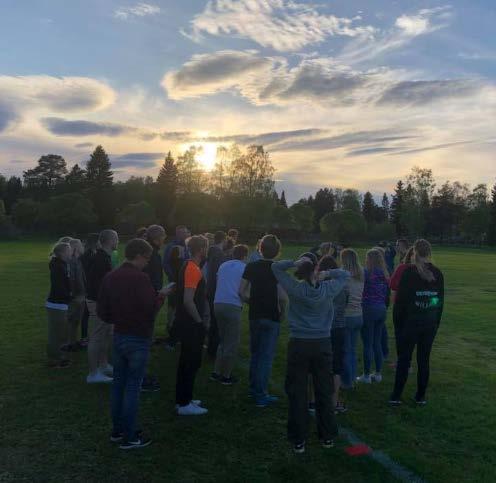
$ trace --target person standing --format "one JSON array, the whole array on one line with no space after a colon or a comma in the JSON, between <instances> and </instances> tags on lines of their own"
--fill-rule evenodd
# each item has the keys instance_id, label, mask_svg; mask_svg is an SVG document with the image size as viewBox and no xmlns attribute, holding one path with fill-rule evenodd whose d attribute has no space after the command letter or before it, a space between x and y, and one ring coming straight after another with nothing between
<instances>
[{"instance_id":1,"label":"person standing","mask_svg":"<svg viewBox=\"0 0 496 483\"><path fill-rule=\"evenodd\" d=\"M230 238L232 239L234 244L236 245L239 244L239 230L235 228L230 228L227 233L228 238Z\"/></svg>"},{"instance_id":2,"label":"person standing","mask_svg":"<svg viewBox=\"0 0 496 483\"><path fill-rule=\"evenodd\" d=\"M87 304L89 315L89 334L88 353L89 373L87 377L87 383L111 383L112 366L108 363L108 359L112 338L112 325L107 324L98 317L97 312L97 303L99 290L104 277L108 273L112 271L112 254L117 248L119 239L117 233L113 230L108 229L102 231L99 236L99 247L90 262L89 267L87 281Z\"/></svg>"},{"instance_id":3,"label":"person standing","mask_svg":"<svg viewBox=\"0 0 496 483\"><path fill-rule=\"evenodd\" d=\"M357 382L371 383L373 379L376 382L382 382L382 376L381 372L384 358L382 340L383 332L387 314L387 302L389 291L389 286L388 273L383 254L380 249L372 249L367 252L366 259L366 268L364 272L363 313L363 325L361 332L363 344L364 374L357 378ZM371 376L371 368L373 358L375 362L376 372Z\"/></svg>"},{"instance_id":4,"label":"person standing","mask_svg":"<svg viewBox=\"0 0 496 483\"><path fill-rule=\"evenodd\" d=\"M385 254L385 260L388 271L390 276L393 274L395 265L395 258L397 254L397 252L395 248L392 244L388 242L385 246L384 248Z\"/></svg>"},{"instance_id":5,"label":"person standing","mask_svg":"<svg viewBox=\"0 0 496 483\"><path fill-rule=\"evenodd\" d=\"M236 361L240 342L241 330L241 316L243 303L240 298L238 293L248 254L248 247L244 245L236 245L233 250L233 259L225 262L220 267L217 274L217 288L215 293L214 308L218 325L219 337L219 343L215 362L214 371L210 377L214 380L218 380L224 385L231 385L237 382L236 378L231 374Z\"/></svg>"},{"instance_id":6,"label":"person standing","mask_svg":"<svg viewBox=\"0 0 496 483\"><path fill-rule=\"evenodd\" d=\"M346 284L346 288L348 292L348 297L345 309L344 353L344 361L342 379L343 388L351 389L357 376L356 344L363 324L363 318L362 301L364 285L364 272L359 262L358 256L355 250L349 249L344 249L341 253L341 265L344 270L348 271L351 275Z\"/></svg>"},{"instance_id":7,"label":"person standing","mask_svg":"<svg viewBox=\"0 0 496 483\"><path fill-rule=\"evenodd\" d=\"M408 377L413 351L417 346L417 391L414 398L417 405L426 405L425 397L430 373L430 353L440 324L444 306L444 278L442 273L431 261L431 245L427 240L419 239L414 244L413 264L405 269L398 287L394 307L393 316L398 335L398 360L394 388L389 401L391 405L401 405L401 396Z\"/></svg>"},{"instance_id":8,"label":"person standing","mask_svg":"<svg viewBox=\"0 0 496 483\"><path fill-rule=\"evenodd\" d=\"M210 317L210 325L208 335L208 342L207 353L211 358L215 358L219 342L219 337L217 323L214 308L214 302L217 283L217 272L222 263L227 259L224 252L226 237L226 233L222 231L217 231L214 235L214 245L209 247L207 256L206 267L207 298L209 303Z\"/></svg>"},{"instance_id":9,"label":"person standing","mask_svg":"<svg viewBox=\"0 0 496 483\"><path fill-rule=\"evenodd\" d=\"M201 365L203 346L205 335L208 328L210 313L206 293L206 283L200 268L206 258L208 241L204 236L193 236L188 241L187 245L191 258L185 263L180 271L176 289L177 297L177 305L174 323L181 343L181 351L177 367L176 386L176 406L178 415L185 416L202 415L209 411L201 406L201 402L193 399L194 382L198 371Z\"/></svg>"},{"instance_id":10,"label":"person standing","mask_svg":"<svg viewBox=\"0 0 496 483\"><path fill-rule=\"evenodd\" d=\"M169 283L177 283L178 270L189 257L189 253L185 242L189 235L189 231L185 225L178 225L175 230L175 238L165 245L162 259L164 271L168 279ZM169 333L166 343L166 350L174 350L177 341L176 332L174 328L174 324L176 305L176 294L172 293L168 298L167 309L167 329Z\"/></svg>"},{"instance_id":11,"label":"person standing","mask_svg":"<svg viewBox=\"0 0 496 483\"><path fill-rule=\"evenodd\" d=\"M406 254L409 247L409 245L408 240L407 240L403 238L397 240L396 247L396 251L399 256L399 259L400 263L404 263L404 258Z\"/></svg>"},{"instance_id":12,"label":"person standing","mask_svg":"<svg viewBox=\"0 0 496 483\"><path fill-rule=\"evenodd\" d=\"M308 435L309 416L308 409L308 377L312 376L315 394L315 405L318 434L323 446L328 449L334 445L333 440L338 431L335 419L332 398L333 388L332 353L330 336L333 317L333 299L343 288L349 276L347 272L340 270L321 271L318 278L331 279L318 282L313 262L308 258L304 257L295 262L291 261L274 262L271 267L275 277L289 297L289 309L288 316L290 336L288 347L286 383L286 390L289 400L288 425L288 438L292 444L294 453L303 453ZM295 278L286 272L292 268L296 268Z\"/></svg>"},{"instance_id":13,"label":"person standing","mask_svg":"<svg viewBox=\"0 0 496 483\"><path fill-rule=\"evenodd\" d=\"M69 273L69 262L71 258L72 252L71 246L67 243L57 243L52 250L52 255L49 263L50 277L50 290L45 304L48 320L48 335L47 354L49 362L49 366L53 368L65 368L70 365L70 361L61 349L67 340L68 332L68 310L72 299L71 284Z\"/></svg>"},{"instance_id":14,"label":"person standing","mask_svg":"<svg viewBox=\"0 0 496 483\"><path fill-rule=\"evenodd\" d=\"M114 326L113 341L113 350L114 376L112 390L112 417L113 429L110 440L120 444L120 449L127 450L149 446L151 440L136 429L140 389L149 357L150 348L155 316L165 299L168 289L156 292L147 274L143 272L151 257L153 249L148 242L142 239L134 239L126 244L124 264L105 276L101 284L98 299L97 312L100 319L110 326Z\"/></svg>"},{"instance_id":15,"label":"person standing","mask_svg":"<svg viewBox=\"0 0 496 483\"><path fill-rule=\"evenodd\" d=\"M262 408L277 401L278 397L269 395L268 388L272 365L276 350L281 318L287 304L287 296L280 287L271 269L274 259L279 255L281 248L281 243L275 235L265 235L262 239L260 245L260 251L263 258L247 265L243 274L239 290L240 298L249 304L250 336L250 395L254 397L256 406Z\"/></svg>"},{"instance_id":16,"label":"person standing","mask_svg":"<svg viewBox=\"0 0 496 483\"><path fill-rule=\"evenodd\" d=\"M98 233L90 233L87 238L84 245L84 252L80 259L83 270L85 285L85 291L91 261L97 250L99 237ZM81 324L81 339L80 344L82 347L86 347L88 343L88 324L89 314L86 302L83 305L83 314Z\"/></svg>"},{"instance_id":17,"label":"person standing","mask_svg":"<svg viewBox=\"0 0 496 483\"><path fill-rule=\"evenodd\" d=\"M79 342L79 330L83 316L86 294L84 270L80 258L83 254L83 245L79 239L72 239L70 243L72 254L69 264L69 269L71 284L72 299L69 308L68 314L69 330L67 345L65 350L72 351L78 351L82 347Z\"/></svg>"}]
</instances>

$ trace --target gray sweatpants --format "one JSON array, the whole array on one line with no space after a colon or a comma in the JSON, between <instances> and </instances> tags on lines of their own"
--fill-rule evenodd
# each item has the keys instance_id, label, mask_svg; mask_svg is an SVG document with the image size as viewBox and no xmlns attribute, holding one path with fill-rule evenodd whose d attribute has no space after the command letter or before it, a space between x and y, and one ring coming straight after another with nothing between
<instances>
[{"instance_id":1,"label":"gray sweatpants","mask_svg":"<svg viewBox=\"0 0 496 483\"><path fill-rule=\"evenodd\" d=\"M230 304L225 304L219 303L214 305L215 314L217 321L219 336L219 343L217 351L214 372L222 376L228 378L230 377L235 364L240 343L241 325L241 319L242 307Z\"/></svg>"}]
</instances>

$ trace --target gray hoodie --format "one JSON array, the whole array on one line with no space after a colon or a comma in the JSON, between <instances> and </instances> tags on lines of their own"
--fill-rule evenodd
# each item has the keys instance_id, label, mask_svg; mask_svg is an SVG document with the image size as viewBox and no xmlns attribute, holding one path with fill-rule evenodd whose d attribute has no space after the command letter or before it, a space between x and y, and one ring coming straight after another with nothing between
<instances>
[{"instance_id":1,"label":"gray hoodie","mask_svg":"<svg viewBox=\"0 0 496 483\"><path fill-rule=\"evenodd\" d=\"M272 263L272 270L278 282L288 295L290 303L288 315L290 338L305 339L317 339L329 337L333 318L333 299L343 288L350 275L347 271L336 269L321 273L324 277L332 279L321 282L314 286L304 281L299 281L285 271L296 266L293 261L286 260Z\"/></svg>"}]
</instances>

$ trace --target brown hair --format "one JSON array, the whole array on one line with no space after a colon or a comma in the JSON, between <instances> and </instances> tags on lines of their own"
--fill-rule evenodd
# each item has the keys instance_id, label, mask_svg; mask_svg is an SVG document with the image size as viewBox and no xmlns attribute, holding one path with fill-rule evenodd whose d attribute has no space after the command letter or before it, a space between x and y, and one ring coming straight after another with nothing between
<instances>
[{"instance_id":1,"label":"brown hair","mask_svg":"<svg viewBox=\"0 0 496 483\"><path fill-rule=\"evenodd\" d=\"M341 257L341 264L343 269L349 272L354 279L361 281L363 281L364 275L362 266L360 264L358 255L356 251L352 249L348 248L342 250L340 257Z\"/></svg>"},{"instance_id":2,"label":"brown hair","mask_svg":"<svg viewBox=\"0 0 496 483\"><path fill-rule=\"evenodd\" d=\"M318 272L330 270L339 268L338 267L338 265L334 257L330 255L325 255L327 256L323 256L319 262L318 267Z\"/></svg>"},{"instance_id":3,"label":"brown hair","mask_svg":"<svg viewBox=\"0 0 496 483\"><path fill-rule=\"evenodd\" d=\"M238 260L242 260L248 257L249 249L246 245L239 244L239 245L234 246L233 251L233 259Z\"/></svg>"},{"instance_id":4,"label":"brown hair","mask_svg":"<svg viewBox=\"0 0 496 483\"><path fill-rule=\"evenodd\" d=\"M385 261L384 253L382 249L378 248L373 248L367 252L366 257L366 264L367 268L371 273L374 269L378 269L382 271L386 279L390 278L389 277L389 273Z\"/></svg>"},{"instance_id":5,"label":"brown hair","mask_svg":"<svg viewBox=\"0 0 496 483\"><path fill-rule=\"evenodd\" d=\"M145 240L141 238L136 238L131 240L126 244L125 251L125 258L130 261L135 260L138 256L149 257L151 256L153 250L151 245Z\"/></svg>"},{"instance_id":6,"label":"brown hair","mask_svg":"<svg viewBox=\"0 0 496 483\"><path fill-rule=\"evenodd\" d=\"M263 257L267 259L272 259L276 258L279 254L281 249L281 243L279 239L274 235L268 234L263 237L260 244L260 251Z\"/></svg>"},{"instance_id":7,"label":"brown hair","mask_svg":"<svg viewBox=\"0 0 496 483\"><path fill-rule=\"evenodd\" d=\"M427 281L431 282L436 279L434 275L427 265L428 264L432 254L432 249L430 244L427 240L423 239L419 239L415 241L413 248L413 261L419 274L421 278Z\"/></svg>"},{"instance_id":8,"label":"brown hair","mask_svg":"<svg viewBox=\"0 0 496 483\"><path fill-rule=\"evenodd\" d=\"M411 248L410 246L405 254L403 261L403 263L407 264L411 264L413 259L414 251L414 247L412 246Z\"/></svg>"},{"instance_id":9,"label":"brown hair","mask_svg":"<svg viewBox=\"0 0 496 483\"><path fill-rule=\"evenodd\" d=\"M208 245L208 241L207 238L201 235L197 235L190 237L187 241L187 245L190 252L191 256L194 256L204 249L207 249Z\"/></svg>"}]
</instances>

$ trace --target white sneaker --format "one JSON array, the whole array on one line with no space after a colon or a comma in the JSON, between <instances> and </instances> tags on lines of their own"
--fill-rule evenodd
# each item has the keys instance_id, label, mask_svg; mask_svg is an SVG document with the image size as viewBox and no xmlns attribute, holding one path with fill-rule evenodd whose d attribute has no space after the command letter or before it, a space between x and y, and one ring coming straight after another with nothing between
<instances>
[{"instance_id":1,"label":"white sneaker","mask_svg":"<svg viewBox=\"0 0 496 483\"><path fill-rule=\"evenodd\" d=\"M104 374L100 372L97 372L93 374L89 374L86 379L86 380L88 384L99 383L106 383L108 384L113 382L113 378L109 377Z\"/></svg>"},{"instance_id":2,"label":"white sneaker","mask_svg":"<svg viewBox=\"0 0 496 483\"><path fill-rule=\"evenodd\" d=\"M202 401L200 400L193 400L192 399L191 404L201 407ZM178 405L180 404L176 404L175 407L176 410L178 410L180 406Z\"/></svg>"},{"instance_id":3,"label":"white sneaker","mask_svg":"<svg viewBox=\"0 0 496 483\"><path fill-rule=\"evenodd\" d=\"M113 367L112 365L107 363L107 365L105 366L100 367L98 370L105 375L111 377L113 376Z\"/></svg>"},{"instance_id":4,"label":"white sneaker","mask_svg":"<svg viewBox=\"0 0 496 483\"><path fill-rule=\"evenodd\" d=\"M203 415L209 412L206 408L203 408L192 403L191 403L186 406L179 407L177 411L178 415L184 416L188 416Z\"/></svg>"},{"instance_id":5,"label":"white sneaker","mask_svg":"<svg viewBox=\"0 0 496 483\"><path fill-rule=\"evenodd\" d=\"M366 375L364 374L356 378L356 381L359 383L371 384L372 380L370 375Z\"/></svg>"},{"instance_id":6,"label":"white sneaker","mask_svg":"<svg viewBox=\"0 0 496 483\"><path fill-rule=\"evenodd\" d=\"M382 377L381 373L376 373L372 375L371 376L372 380L377 383L380 383L382 381Z\"/></svg>"}]
</instances>

